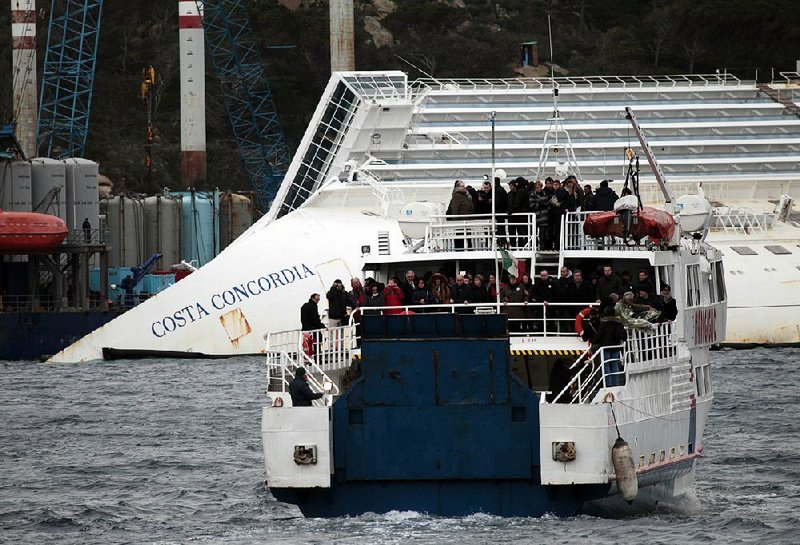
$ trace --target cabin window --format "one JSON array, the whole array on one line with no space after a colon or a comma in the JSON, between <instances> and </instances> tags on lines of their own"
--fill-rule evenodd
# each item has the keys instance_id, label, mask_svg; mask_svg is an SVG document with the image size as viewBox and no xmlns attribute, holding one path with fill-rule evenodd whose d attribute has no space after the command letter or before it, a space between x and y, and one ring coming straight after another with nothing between
<instances>
[{"instance_id":1,"label":"cabin window","mask_svg":"<svg viewBox=\"0 0 800 545\"><path fill-rule=\"evenodd\" d=\"M725 286L723 265L722 261L719 261L712 263L712 271L716 279L716 285L717 301L726 301L726 293Z\"/></svg>"},{"instance_id":2,"label":"cabin window","mask_svg":"<svg viewBox=\"0 0 800 545\"><path fill-rule=\"evenodd\" d=\"M704 367L703 380L704 378L704 386L705 394L709 394L712 392L711 381L711 368L710 364L706 364Z\"/></svg>"},{"instance_id":3,"label":"cabin window","mask_svg":"<svg viewBox=\"0 0 800 545\"><path fill-rule=\"evenodd\" d=\"M687 280L686 284L687 288L686 306L689 307L696 306L701 304L700 284L699 273L699 265L689 265L687 268Z\"/></svg>"},{"instance_id":4,"label":"cabin window","mask_svg":"<svg viewBox=\"0 0 800 545\"><path fill-rule=\"evenodd\" d=\"M779 245L768 245L764 247L771 252L776 255L787 255L793 253L783 246Z\"/></svg>"},{"instance_id":5,"label":"cabin window","mask_svg":"<svg viewBox=\"0 0 800 545\"><path fill-rule=\"evenodd\" d=\"M715 286L716 278L713 272L713 270L709 270L707 277L709 303L713 304L718 302L717 292Z\"/></svg>"},{"instance_id":6,"label":"cabin window","mask_svg":"<svg viewBox=\"0 0 800 545\"><path fill-rule=\"evenodd\" d=\"M752 248L744 246L732 246L731 249L741 255L759 255Z\"/></svg>"},{"instance_id":7,"label":"cabin window","mask_svg":"<svg viewBox=\"0 0 800 545\"><path fill-rule=\"evenodd\" d=\"M705 389L705 385L703 377L704 375L703 371L703 367L696 367L695 370L695 378L694 380L696 388L696 396L700 397L704 395Z\"/></svg>"}]
</instances>

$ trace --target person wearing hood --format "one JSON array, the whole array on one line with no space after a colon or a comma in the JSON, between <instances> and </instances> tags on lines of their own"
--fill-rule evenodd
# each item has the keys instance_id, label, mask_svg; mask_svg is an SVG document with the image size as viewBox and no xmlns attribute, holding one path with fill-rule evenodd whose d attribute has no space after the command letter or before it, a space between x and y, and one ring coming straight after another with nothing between
<instances>
[{"instance_id":1,"label":"person wearing hood","mask_svg":"<svg viewBox=\"0 0 800 545\"><path fill-rule=\"evenodd\" d=\"M591 349L594 354L602 348L623 345L627 339L627 333L620 319L615 313L615 309L609 306L603 309L603 315L595 336ZM606 386L622 386L622 352L619 348L607 349L603 352L603 364L606 381Z\"/></svg>"},{"instance_id":2,"label":"person wearing hood","mask_svg":"<svg viewBox=\"0 0 800 545\"><path fill-rule=\"evenodd\" d=\"M468 216L474 214L474 205L466 191L466 186L463 181L459 180L455 182L450 202L446 214L449 216ZM454 249L462 249L466 246L464 244L465 240L457 237L454 241ZM459 219L450 217L447 219Z\"/></svg>"},{"instance_id":3,"label":"person wearing hood","mask_svg":"<svg viewBox=\"0 0 800 545\"><path fill-rule=\"evenodd\" d=\"M594 198L593 209L599 211L613 211L615 202L619 198L615 191L609 187L609 180L604 180L600 182L600 187L595 191Z\"/></svg>"},{"instance_id":4,"label":"person wearing hood","mask_svg":"<svg viewBox=\"0 0 800 545\"><path fill-rule=\"evenodd\" d=\"M308 407L312 406L312 402L323 397L323 393L314 393L311 389L308 383L308 376L305 368L299 367L295 372L295 377L289 385L289 391L292 401L292 407Z\"/></svg>"}]
</instances>

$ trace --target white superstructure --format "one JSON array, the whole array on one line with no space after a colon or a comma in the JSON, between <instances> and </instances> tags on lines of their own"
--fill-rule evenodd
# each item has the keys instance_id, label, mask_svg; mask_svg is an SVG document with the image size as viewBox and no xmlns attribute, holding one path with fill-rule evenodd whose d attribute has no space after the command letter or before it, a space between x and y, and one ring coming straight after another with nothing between
<instances>
[{"instance_id":1,"label":"white superstructure","mask_svg":"<svg viewBox=\"0 0 800 545\"><path fill-rule=\"evenodd\" d=\"M268 214L213 261L194 274L56 355L53 361L76 361L99 358L103 347L225 355L263 351L262 335L299 326L299 307L312 292L325 292L333 279L357 275L363 246L374 252L406 244L395 218L407 203L422 201L446 203L455 178L476 185L491 169L491 111L496 115L496 167L511 176L534 176L552 110L552 84L560 86L559 109L585 183L595 186L602 179L623 180L623 149L638 146L622 113L626 105L634 110L676 195L693 192L698 181L717 211L709 238L724 254L729 291L728 343L800 343L796 317L800 308L800 231L784 198L783 208L772 214L783 195L795 196L800 180L800 119L778 100L791 97L800 78L790 73L782 86L763 87L728 75L488 80L423 80L410 83L403 72L344 73L333 74ZM646 205L661 203L659 190L651 175L642 173L642 195ZM281 270L310 270L294 279L281 277ZM553 172L559 160L550 152L545 170ZM731 248L748 245L756 255L741 255ZM750 220L736 219L744 207L750 209ZM750 227L753 218L763 218L757 230ZM774 253L767 246L782 246L786 253ZM772 277L784 289L773 289Z\"/></svg>"}]
</instances>

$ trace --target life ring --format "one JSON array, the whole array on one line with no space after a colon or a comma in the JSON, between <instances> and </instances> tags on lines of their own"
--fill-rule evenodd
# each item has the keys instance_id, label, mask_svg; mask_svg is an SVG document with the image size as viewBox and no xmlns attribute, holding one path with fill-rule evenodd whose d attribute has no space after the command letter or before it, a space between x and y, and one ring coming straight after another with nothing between
<instances>
[{"instance_id":1,"label":"life ring","mask_svg":"<svg viewBox=\"0 0 800 545\"><path fill-rule=\"evenodd\" d=\"M574 329L578 336L581 336L584 330L583 323L584 319L589 316L591 312L594 307L590 306L581 310L576 316L574 324Z\"/></svg>"},{"instance_id":2,"label":"life ring","mask_svg":"<svg viewBox=\"0 0 800 545\"><path fill-rule=\"evenodd\" d=\"M606 403L612 403L615 401L615 397L613 393L614 392L608 392L604 395L603 402Z\"/></svg>"}]
</instances>

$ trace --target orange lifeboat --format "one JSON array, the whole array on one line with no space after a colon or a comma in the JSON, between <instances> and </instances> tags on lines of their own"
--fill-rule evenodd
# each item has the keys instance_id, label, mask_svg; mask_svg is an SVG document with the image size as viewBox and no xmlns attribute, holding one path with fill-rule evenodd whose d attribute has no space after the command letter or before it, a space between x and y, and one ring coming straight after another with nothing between
<instances>
[{"instance_id":1,"label":"orange lifeboat","mask_svg":"<svg viewBox=\"0 0 800 545\"><path fill-rule=\"evenodd\" d=\"M0 210L0 253L11 254L27 254L46 253L52 251L67 237L68 229L64 220L55 216L32 212L8 212Z\"/></svg>"},{"instance_id":2,"label":"orange lifeboat","mask_svg":"<svg viewBox=\"0 0 800 545\"><path fill-rule=\"evenodd\" d=\"M667 212L649 207L644 207L643 209L632 212L632 219L630 236L637 240L647 237L652 241L671 240L675 232L676 224L672 215ZM585 219L583 228L584 234L596 237L612 236L624 238L624 223L618 212L607 211L589 214Z\"/></svg>"}]
</instances>

